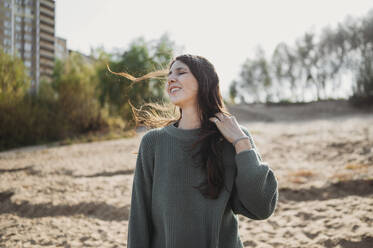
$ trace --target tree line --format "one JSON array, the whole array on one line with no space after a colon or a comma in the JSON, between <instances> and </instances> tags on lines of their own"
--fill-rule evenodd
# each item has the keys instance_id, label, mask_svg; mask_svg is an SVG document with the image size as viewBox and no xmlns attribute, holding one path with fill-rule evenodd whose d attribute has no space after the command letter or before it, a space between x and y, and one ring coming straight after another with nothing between
<instances>
[{"instance_id":1,"label":"tree line","mask_svg":"<svg viewBox=\"0 0 373 248\"><path fill-rule=\"evenodd\" d=\"M278 44L271 55L267 57L263 49L258 47L253 58L247 58L243 64L238 79L233 81L230 87L230 98L236 101L247 102L249 97L251 101L258 102L288 101L297 102L306 101L307 94L311 96L312 100L320 100L333 98L335 92L340 89L343 77L350 76L352 92L348 95L351 101L363 101L372 103L373 91L373 8L362 18L347 17L334 28L325 27L318 36L313 30L306 32L291 45L282 42Z\"/></svg>"},{"instance_id":2,"label":"tree line","mask_svg":"<svg viewBox=\"0 0 373 248\"><path fill-rule=\"evenodd\" d=\"M164 80L156 79L148 79L134 84L126 78L115 75L108 71L107 64L112 71L118 72L122 71L127 72L137 77L152 71L165 68L174 55L174 51L179 47L169 39L168 34L164 34L159 39L147 41L142 37L133 40L127 49L110 53L105 51L102 47L91 49L90 56L85 56L77 52L71 52L65 60L56 59L52 79L41 79L37 94L32 94L30 87L30 79L21 59L17 56L11 56L0 49L0 150L21 146L69 139L90 133L100 132L115 136L130 135L135 125L129 103L137 107L146 102L165 100L164 93Z\"/></svg>"}]
</instances>

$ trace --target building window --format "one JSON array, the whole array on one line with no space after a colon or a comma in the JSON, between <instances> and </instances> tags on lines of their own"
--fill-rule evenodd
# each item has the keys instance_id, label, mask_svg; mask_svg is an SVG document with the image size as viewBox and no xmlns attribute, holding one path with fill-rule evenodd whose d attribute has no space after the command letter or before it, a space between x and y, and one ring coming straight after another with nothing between
<instances>
[{"instance_id":1,"label":"building window","mask_svg":"<svg viewBox=\"0 0 373 248\"><path fill-rule=\"evenodd\" d=\"M28 25L24 26L25 32L32 32L32 26L26 26Z\"/></svg>"},{"instance_id":2,"label":"building window","mask_svg":"<svg viewBox=\"0 0 373 248\"><path fill-rule=\"evenodd\" d=\"M11 33L10 29L4 29L4 34L10 36L11 34Z\"/></svg>"},{"instance_id":3,"label":"building window","mask_svg":"<svg viewBox=\"0 0 373 248\"><path fill-rule=\"evenodd\" d=\"M32 12L31 8L27 7L25 9L25 13L31 15L32 13Z\"/></svg>"},{"instance_id":4,"label":"building window","mask_svg":"<svg viewBox=\"0 0 373 248\"><path fill-rule=\"evenodd\" d=\"M4 1L4 7L6 8L10 8L11 6L11 5L8 1Z\"/></svg>"},{"instance_id":5,"label":"building window","mask_svg":"<svg viewBox=\"0 0 373 248\"><path fill-rule=\"evenodd\" d=\"M20 16L16 16L15 20L17 21L15 22L22 22L22 18Z\"/></svg>"},{"instance_id":6,"label":"building window","mask_svg":"<svg viewBox=\"0 0 373 248\"><path fill-rule=\"evenodd\" d=\"M29 52L24 52L24 58L27 59L31 59L31 53Z\"/></svg>"},{"instance_id":7,"label":"building window","mask_svg":"<svg viewBox=\"0 0 373 248\"><path fill-rule=\"evenodd\" d=\"M9 53L10 55L11 51L11 48L5 47L3 49L5 53Z\"/></svg>"},{"instance_id":8,"label":"building window","mask_svg":"<svg viewBox=\"0 0 373 248\"><path fill-rule=\"evenodd\" d=\"M11 46L12 44L12 42L10 40L6 39L3 40L4 47Z\"/></svg>"},{"instance_id":9,"label":"building window","mask_svg":"<svg viewBox=\"0 0 373 248\"><path fill-rule=\"evenodd\" d=\"M16 25L16 29L15 27L16 31L21 31L21 25L17 24Z\"/></svg>"},{"instance_id":10,"label":"building window","mask_svg":"<svg viewBox=\"0 0 373 248\"><path fill-rule=\"evenodd\" d=\"M5 20L4 22L4 26L8 28L11 28L11 23L9 21Z\"/></svg>"},{"instance_id":11,"label":"building window","mask_svg":"<svg viewBox=\"0 0 373 248\"><path fill-rule=\"evenodd\" d=\"M16 40L21 40L22 39L22 35L18 33L16 33L15 38L16 36Z\"/></svg>"},{"instance_id":12,"label":"building window","mask_svg":"<svg viewBox=\"0 0 373 248\"><path fill-rule=\"evenodd\" d=\"M25 51L31 51L32 49L32 44L28 43L25 43L24 46Z\"/></svg>"},{"instance_id":13,"label":"building window","mask_svg":"<svg viewBox=\"0 0 373 248\"><path fill-rule=\"evenodd\" d=\"M30 68L31 66L31 61L27 60L26 61L25 59L24 64L27 68Z\"/></svg>"},{"instance_id":14,"label":"building window","mask_svg":"<svg viewBox=\"0 0 373 248\"><path fill-rule=\"evenodd\" d=\"M11 40L10 39L6 39L6 37L3 41L4 46L11 46Z\"/></svg>"}]
</instances>

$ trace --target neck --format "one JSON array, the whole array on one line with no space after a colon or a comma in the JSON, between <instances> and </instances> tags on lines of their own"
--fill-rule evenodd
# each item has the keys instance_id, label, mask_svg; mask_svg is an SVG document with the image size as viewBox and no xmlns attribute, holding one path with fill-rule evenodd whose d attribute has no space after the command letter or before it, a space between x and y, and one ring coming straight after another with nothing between
<instances>
[{"instance_id":1,"label":"neck","mask_svg":"<svg viewBox=\"0 0 373 248\"><path fill-rule=\"evenodd\" d=\"M201 121L198 114L197 107L191 106L187 106L189 107L183 107L182 110L182 116L179 122L178 127L178 128L185 129L189 129L200 128L201 126Z\"/></svg>"}]
</instances>

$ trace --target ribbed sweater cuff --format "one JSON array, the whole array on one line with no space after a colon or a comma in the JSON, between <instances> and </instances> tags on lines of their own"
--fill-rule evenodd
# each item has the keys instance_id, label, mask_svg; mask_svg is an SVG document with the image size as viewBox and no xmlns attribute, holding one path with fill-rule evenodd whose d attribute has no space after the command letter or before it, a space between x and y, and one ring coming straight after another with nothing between
<instances>
[{"instance_id":1,"label":"ribbed sweater cuff","mask_svg":"<svg viewBox=\"0 0 373 248\"><path fill-rule=\"evenodd\" d=\"M260 166L260 161L256 152L255 149L250 149L248 150L244 150L235 155L235 159L237 166L242 165L248 166L246 165L248 164L252 166Z\"/></svg>"}]
</instances>

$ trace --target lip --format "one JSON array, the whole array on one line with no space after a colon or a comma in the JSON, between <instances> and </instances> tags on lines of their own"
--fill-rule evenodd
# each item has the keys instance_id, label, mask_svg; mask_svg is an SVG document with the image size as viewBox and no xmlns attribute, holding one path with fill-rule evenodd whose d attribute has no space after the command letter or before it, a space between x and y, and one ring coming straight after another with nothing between
<instances>
[{"instance_id":1,"label":"lip","mask_svg":"<svg viewBox=\"0 0 373 248\"><path fill-rule=\"evenodd\" d=\"M172 92L170 91L174 88L178 88L181 89L181 87L177 86L171 86L168 91L171 95Z\"/></svg>"},{"instance_id":2,"label":"lip","mask_svg":"<svg viewBox=\"0 0 373 248\"><path fill-rule=\"evenodd\" d=\"M173 92L169 91L171 92L168 94L173 95L180 91L181 88L178 88L180 89Z\"/></svg>"}]
</instances>

